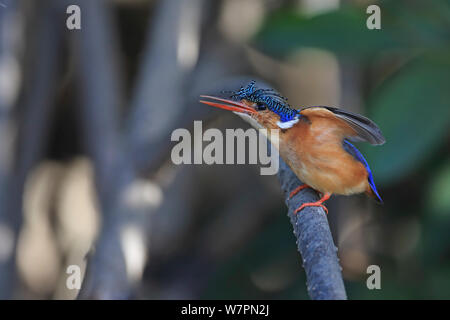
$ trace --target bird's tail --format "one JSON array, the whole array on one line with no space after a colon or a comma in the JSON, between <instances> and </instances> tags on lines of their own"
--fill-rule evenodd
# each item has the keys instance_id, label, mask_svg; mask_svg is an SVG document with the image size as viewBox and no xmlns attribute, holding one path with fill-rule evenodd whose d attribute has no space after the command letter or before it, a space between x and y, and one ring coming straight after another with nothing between
<instances>
[{"instance_id":1,"label":"bird's tail","mask_svg":"<svg viewBox=\"0 0 450 320\"><path fill-rule=\"evenodd\" d=\"M369 185L365 193L376 201L377 203L382 204L383 204L383 200L382 199L376 190L374 191L370 185Z\"/></svg>"}]
</instances>

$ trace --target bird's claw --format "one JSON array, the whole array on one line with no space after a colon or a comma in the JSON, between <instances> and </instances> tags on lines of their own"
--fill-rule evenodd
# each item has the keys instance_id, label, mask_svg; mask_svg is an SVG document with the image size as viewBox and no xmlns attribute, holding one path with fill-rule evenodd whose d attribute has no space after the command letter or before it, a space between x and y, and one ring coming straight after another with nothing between
<instances>
[{"instance_id":1,"label":"bird's claw","mask_svg":"<svg viewBox=\"0 0 450 320\"><path fill-rule=\"evenodd\" d=\"M290 194L289 199L290 199L294 196L299 192L304 189L310 187L306 184L302 184L304 185L301 185L295 188Z\"/></svg>"},{"instance_id":2,"label":"bird's claw","mask_svg":"<svg viewBox=\"0 0 450 320\"><path fill-rule=\"evenodd\" d=\"M314 206L321 207L323 208L326 214L328 214L328 210L322 203L318 201L318 202L305 203L303 204L298 208L294 211L294 215L295 215L306 207Z\"/></svg>"}]
</instances>

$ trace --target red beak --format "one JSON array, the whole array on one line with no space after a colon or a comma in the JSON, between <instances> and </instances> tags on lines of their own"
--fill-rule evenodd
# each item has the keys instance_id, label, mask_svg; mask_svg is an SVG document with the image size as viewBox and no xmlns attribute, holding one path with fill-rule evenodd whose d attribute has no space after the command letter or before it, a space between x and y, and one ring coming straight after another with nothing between
<instances>
[{"instance_id":1,"label":"red beak","mask_svg":"<svg viewBox=\"0 0 450 320\"><path fill-rule=\"evenodd\" d=\"M201 103L209 105L215 107L223 109L237 112L242 113L257 113L257 111L243 103L221 98L215 97L213 96L201 95L202 98L206 98L223 102L228 103L226 104L202 100L200 100Z\"/></svg>"}]
</instances>

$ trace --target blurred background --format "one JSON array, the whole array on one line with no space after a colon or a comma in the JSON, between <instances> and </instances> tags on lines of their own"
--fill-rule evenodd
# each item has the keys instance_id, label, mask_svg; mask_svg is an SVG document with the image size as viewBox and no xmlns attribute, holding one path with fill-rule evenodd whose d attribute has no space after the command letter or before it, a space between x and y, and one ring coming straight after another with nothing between
<instances>
[{"instance_id":1,"label":"blurred background","mask_svg":"<svg viewBox=\"0 0 450 320\"><path fill-rule=\"evenodd\" d=\"M367 115L380 126L388 142L382 146L357 145L369 161L385 205L379 206L362 196L334 197L328 202L330 227L337 247L349 299L450 299L450 1L276 0L0 0L0 298L58 299L90 298L179 299L191 298L212 299L308 299L304 272L276 176L259 176L259 165L172 165L170 133L176 128L192 128L193 120L203 120L204 127L245 128L250 127L234 115L198 104L198 95L238 88L252 78L270 85L289 98L291 106L329 105ZM80 265L84 279L81 291L66 288L68 265ZM66 28L67 6L74 4L81 8L81 31ZM367 269L372 263L381 267L381 290L366 289ZM366 8L373 3L381 8L381 30L368 30Z\"/></svg>"}]
</instances>

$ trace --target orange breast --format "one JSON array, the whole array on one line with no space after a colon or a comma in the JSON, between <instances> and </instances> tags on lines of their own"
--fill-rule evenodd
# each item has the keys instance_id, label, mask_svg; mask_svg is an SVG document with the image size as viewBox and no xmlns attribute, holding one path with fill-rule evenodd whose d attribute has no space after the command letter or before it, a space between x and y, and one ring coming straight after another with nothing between
<instances>
[{"instance_id":1,"label":"orange breast","mask_svg":"<svg viewBox=\"0 0 450 320\"><path fill-rule=\"evenodd\" d=\"M346 195L364 192L368 187L368 174L362 163L356 160L342 148L342 140L351 128L327 110L319 112L315 111L309 112L307 121L304 119L298 122L293 128L286 130L280 134L280 154L287 163L302 182L321 192L325 192Z\"/></svg>"}]
</instances>

